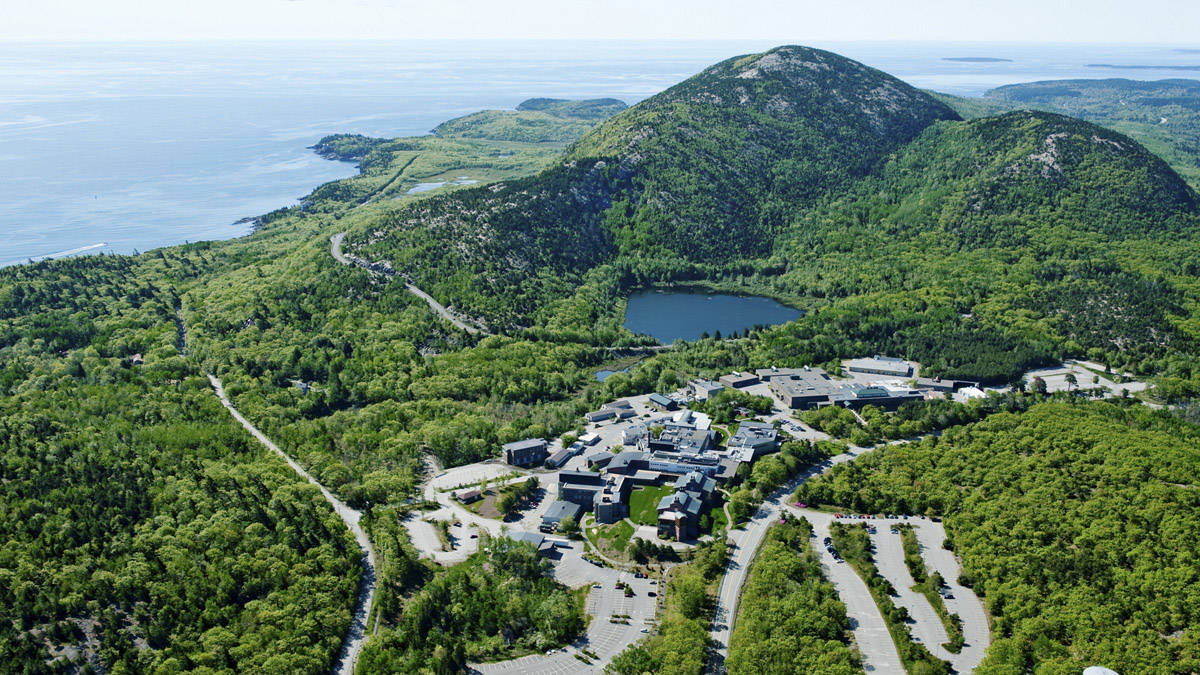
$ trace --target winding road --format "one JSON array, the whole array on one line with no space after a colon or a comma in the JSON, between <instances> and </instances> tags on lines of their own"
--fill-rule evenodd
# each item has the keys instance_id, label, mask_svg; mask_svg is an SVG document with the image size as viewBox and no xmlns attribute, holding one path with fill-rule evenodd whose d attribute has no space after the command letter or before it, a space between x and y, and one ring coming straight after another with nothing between
<instances>
[{"instance_id":1,"label":"winding road","mask_svg":"<svg viewBox=\"0 0 1200 675\"><path fill-rule=\"evenodd\" d=\"M210 373L208 377L218 398L235 419L262 444L282 458L296 473L317 487L354 536L363 553L362 560L363 572L360 582L358 598L353 614L350 629L344 640L333 670L337 675L352 675L367 636L366 626L376 591L375 553L368 537L360 525L362 512L350 507L335 496L236 410L228 398L220 379Z\"/></svg>"},{"instance_id":2,"label":"winding road","mask_svg":"<svg viewBox=\"0 0 1200 675\"><path fill-rule=\"evenodd\" d=\"M424 301L433 311L447 320L457 327L471 334L489 334L487 331L463 321L453 312L439 303L428 294L416 286L406 281L405 286L408 291ZM330 236L331 254L341 264L357 266L366 270L372 274L388 277L396 276L395 272L380 267L360 258L344 254L341 248L346 232L341 232Z\"/></svg>"}]
</instances>

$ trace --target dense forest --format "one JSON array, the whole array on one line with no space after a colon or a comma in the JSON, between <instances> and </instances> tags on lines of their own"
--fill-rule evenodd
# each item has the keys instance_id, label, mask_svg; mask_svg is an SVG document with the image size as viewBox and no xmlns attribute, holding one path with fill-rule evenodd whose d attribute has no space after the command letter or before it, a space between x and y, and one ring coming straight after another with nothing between
<instances>
[{"instance_id":1,"label":"dense forest","mask_svg":"<svg viewBox=\"0 0 1200 675\"><path fill-rule=\"evenodd\" d=\"M393 628L386 629L368 644L359 665L359 673L448 673L461 671L467 663L511 658L557 646L574 639L584 628L583 596L569 590L547 577L549 562L539 556L531 545L504 538L485 542L486 551L427 580L405 604Z\"/></svg>"},{"instance_id":2,"label":"dense forest","mask_svg":"<svg viewBox=\"0 0 1200 675\"><path fill-rule=\"evenodd\" d=\"M418 560L401 525L428 464L455 465L492 457L501 442L578 430L582 413L613 397L674 388L691 377L769 366L827 365L840 358L880 352L918 360L924 373L1011 384L1027 369L1077 355L1155 379L1154 397L1183 409L1200 396L1200 251L1196 195L1172 168L1126 135L1049 112L964 113L887 75L823 51L789 47L729 60L624 112L619 102L528 101L517 111L463 118L432 135L410 138L329 137L315 147L325 156L359 163L360 175L320 187L299 205L264 215L248 238L169 248L135 256L89 256L0 269L0 503L7 530L0 553L3 658L37 672L59 653L115 671L198 669L326 671L344 634L358 579L357 550L326 504L228 419L202 378L217 373L237 407L341 498L361 510L379 556L378 634L364 653L364 672L459 666L560 642L577 626L570 595L547 580L522 548L502 549L506 573L484 554L451 570ZM870 419L845 435L864 442L947 428L945 439L878 453L814 486L831 503L944 513L976 588L985 594L1003 636L986 663L994 673L1038 663L1075 665L1085 656L1154 669L1196 669L1186 529L1196 519L1186 454L1196 430L1167 416L1117 405L1044 404L1016 395L972 407L940 402ZM650 342L621 327L625 295L634 288L674 285L764 294L806 310L791 324L675 345L600 383L592 375L620 349ZM724 550L716 545L673 573L660 631L613 663L617 672L700 672ZM740 477L729 508L738 519L806 463L836 451L836 446L793 443ZM404 288L407 280L488 329L479 335L456 329ZM391 278L334 261L329 238L343 231L348 251L395 270ZM1049 503L1105 524L1062 538ZM709 403L717 417L762 402L730 395ZM1062 608L1082 608L1118 621L1119 635ZM1031 532L1020 549L1003 549L997 533ZM896 485L911 460L931 477ZM1034 479L1048 476L1054 492L1038 507ZM1090 490L1082 477L1104 478L1105 490ZM1101 546L1119 540L1132 554Z\"/></svg>"},{"instance_id":3,"label":"dense forest","mask_svg":"<svg viewBox=\"0 0 1200 675\"><path fill-rule=\"evenodd\" d=\"M0 398L0 539L0 660L18 672L59 672L42 661L60 656L80 667L122 672L198 670L327 672L348 628L360 572L357 547L319 492L253 441L221 408L204 379L176 367L134 366L127 357L101 356L112 347L98 342L56 362L8 361L9 394ZM11 377L19 368L32 368L25 381L14 383Z\"/></svg>"},{"instance_id":4,"label":"dense forest","mask_svg":"<svg viewBox=\"0 0 1200 675\"><path fill-rule=\"evenodd\" d=\"M906 446L886 446L802 487L798 497L812 503L832 504L863 512L902 512L944 516L948 540L964 564L960 581L981 595L993 620L993 644L978 673L1075 672L1098 662L1121 672L1194 672L1200 665L1196 628L1200 623L1200 585L1196 565L1199 537L1196 514L1200 504L1200 430L1165 413L1130 404L1090 402L1048 402L1021 413L997 413L976 424L950 428L942 436Z\"/></svg>"}]
</instances>

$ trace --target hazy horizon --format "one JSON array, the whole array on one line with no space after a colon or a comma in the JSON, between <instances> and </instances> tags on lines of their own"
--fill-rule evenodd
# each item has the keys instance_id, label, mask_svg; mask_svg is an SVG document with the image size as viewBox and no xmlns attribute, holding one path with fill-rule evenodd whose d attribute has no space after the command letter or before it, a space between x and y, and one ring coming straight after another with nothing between
<instances>
[{"instance_id":1,"label":"hazy horizon","mask_svg":"<svg viewBox=\"0 0 1200 675\"><path fill-rule=\"evenodd\" d=\"M562 39L723 39L783 41L912 39L924 41L1000 41L1092 43L1195 44L1195 27L1200 24L1200 4L1173 0L1147 0L1133 5L1123 0L1095 0L1082 12L1077 5L1058 6L1038 0L1011 0L1001 3L963 3L952 0L926 0L916 5L883 0L836 3L800 0L781 4L772 0L745 0L735 5L717 0L668 0L652 3L629 0L577 0L568 4L551 0L517 0L505 3L471 0L448 3L430 3L401 0L358 0L352 4L335 0L214 0L201 4L147 3L141 0L9 0L0 40L101 39L112 40L171 39L294 39L535 38L551 36Z\"/></svg>"}]
</instances>

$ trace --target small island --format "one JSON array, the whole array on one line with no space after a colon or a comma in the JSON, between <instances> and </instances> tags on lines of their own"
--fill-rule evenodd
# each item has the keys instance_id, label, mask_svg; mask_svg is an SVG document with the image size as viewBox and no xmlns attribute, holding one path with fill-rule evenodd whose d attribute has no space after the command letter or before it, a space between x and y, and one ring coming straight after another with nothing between
<instances>
[{"instance_id":1,"label":"small island","mask_svg":"<svg viewBox=\"0 0 1200 675\"><path fill-rule=\"evenodd\" d=\"M1140 64L1107 64L1100 63L1096 64L1086 64L1088 68L1112 69L1135 70L1162 70L1191 71L1200 70L1200 64L1182 65Z\"/></svg>"}]
</instances>

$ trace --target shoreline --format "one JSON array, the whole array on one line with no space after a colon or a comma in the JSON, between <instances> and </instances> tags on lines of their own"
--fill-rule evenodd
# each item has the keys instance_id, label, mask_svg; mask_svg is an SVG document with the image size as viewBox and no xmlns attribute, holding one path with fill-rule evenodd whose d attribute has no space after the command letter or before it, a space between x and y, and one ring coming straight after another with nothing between
<instances>
[{"instance_id":1,"label":"shoreline","mask_svg":"<svg viewBox=\"0 0 1200 675\"><path fill-rule=\"evenodd\" d=\"M355 173L350 175L319 182L308 190L303 196L291 198L289 203L285 203L274 209L255 215L242 217L222 225L215 224L206 226L214 236L153 243L149 248L143 249L136 245L130 251L116 250L115 244L106 241L53 252L6 260L0 260L0 269L25 265L35 264L68 258L93 255L135 256L161 249L207 242L228 241L248 236L257 232L268 223L273 215L294 208L306 208L309 202L309 197L317 190L330 183L361 175L362 170L358 163L342 158L326 156L316 150L314 145L303 147L324 160L355 165ZM239 228L239 231L228 236L221 236L218 228ZM107 247L111 250L95 250Z\"/></svg>"}]
</instances>

